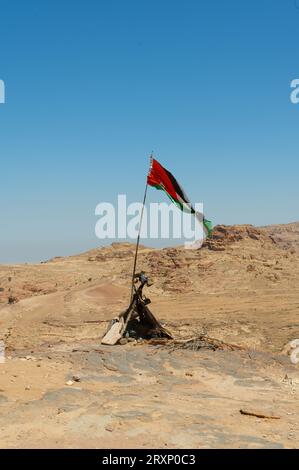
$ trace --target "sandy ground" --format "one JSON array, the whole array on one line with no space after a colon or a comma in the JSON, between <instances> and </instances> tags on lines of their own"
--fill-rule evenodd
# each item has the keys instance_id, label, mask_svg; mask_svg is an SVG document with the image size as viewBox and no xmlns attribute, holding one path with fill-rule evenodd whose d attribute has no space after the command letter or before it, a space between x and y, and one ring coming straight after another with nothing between
<instances>
[{"instance_id":1,"label":"sandy ground","mask_svg":"<svg viewBox=\"0 0 299 470\"><path fill-rule=\"evenodd\" d=\"M116 448L204 448L295 448L299 446L299 365L292 364L284 348L289 341L299 337L299 258L294 245L294 231L292 226L292 246L274 239L276 233L242 227L234 227L222 235L221 229L211 245L199 250L170 249L158 250L144 248L140 251L139 266L151 275L156 283L147 292L152 301L151 309L176 338L188 338L203 333L215 338L242 346L241 351L181 350L172 351L145 343L130 343L113 347L101 346L100 340L109 320L127 306L134 246L125 244L96 249L84 254L67 258L59 258L37 265L0 266L0 338L6 345L6 362L0 366L0 448L75 447ZM252 410L278 419L241 415L240 409Z\"/></svg>"}]
</instances>

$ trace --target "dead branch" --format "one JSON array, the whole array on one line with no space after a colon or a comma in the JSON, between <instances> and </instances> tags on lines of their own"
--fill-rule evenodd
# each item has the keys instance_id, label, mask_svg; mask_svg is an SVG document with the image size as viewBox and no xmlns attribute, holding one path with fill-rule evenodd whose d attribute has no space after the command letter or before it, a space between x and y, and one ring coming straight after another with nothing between
<instances>
[{"instance_id":1,"label":"dead branch","mask_svg":"<svg viewBox=\"0 0 299 470\"><path fill-rule=\"evenodd\" d=\"M200 336L180 340L164 341L153 339L149 341L150 344L163 346L168 349L172 351L179 349L188 349L193 351L197 351L202 348L216 350L228 350L232 351L239 350L245 350L245 348L237 345L224 342L210 337L206 335L198 335Z\"/></svg>"},{"instance_id":2,"label":"dead branch","mask_svg":"<svg viewBox=\"0 0 299 470\"><path fill-rule=\"evenodd\" d=\"M262 412L252 411L250 410L240 409L240 413L243 415L252 416L259 418L266 419L280 419L280 416L276 416L271 414L272 415L267 415Z\"/></svg>"}]
</instances>

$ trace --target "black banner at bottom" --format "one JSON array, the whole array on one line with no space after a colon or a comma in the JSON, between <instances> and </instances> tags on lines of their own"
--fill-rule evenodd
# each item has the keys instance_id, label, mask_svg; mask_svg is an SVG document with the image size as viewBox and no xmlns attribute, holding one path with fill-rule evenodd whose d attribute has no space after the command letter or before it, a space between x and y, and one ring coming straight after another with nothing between
<instances>
[{"instance_id":1,"label":"black banner at bottom","mask_svg":"<svg viewBox=\"0 0 299 470\"><path fill-rule=\"evenodd\" d=\"M253 450L211 450L205 449L189 450L155 450L151 449L147 450L118 450L95 449L91 450L49 450L1 450L0 453L1 464L3 469L5 464L14 464L19 465L30 464L31 468L35 466L39 468L43 465L69 465L82 466L85 470L88 468L97 468L118 467L126 469L134 469L145 467L149 468L158 466L164 468L182 466L185 468L197 468L212 464L229 465L231 468L250 467L254 464L266 463L268 467L271 462L277 465L281 465L285 468L288 463L293 464L298 463L299 452L296 450L265 450L261 449Z\"/></svg>"}]
</instances>

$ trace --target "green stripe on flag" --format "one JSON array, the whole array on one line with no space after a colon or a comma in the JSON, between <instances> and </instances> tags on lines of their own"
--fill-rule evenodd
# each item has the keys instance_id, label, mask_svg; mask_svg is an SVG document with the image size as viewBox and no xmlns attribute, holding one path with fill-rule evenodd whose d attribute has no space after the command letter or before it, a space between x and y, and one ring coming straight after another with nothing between
<instances>
[{"instance_id":1,"label":"green stripe on flag","mask_svg":"<svg viewBox=\"0 0 299 470\"><path fill-rule=\"evenodd\" d=\"M182 203L178 200L173 199L167 191L163 185L151 185L154 187L158 190L162 190L166 193L169 198L178 208L184 212L190 212L195 215L196 214L193 208L188 206L186 203L186 205ZM207 233L207 237L209 238L212 234L213 230L213 227L212 222L204 218L202 222Z\"/></svg>"},{"instance_id":2,"label":"green stripe on flag","mask_svg":"<svg viewBox=\"0 0 299 470\"><path fill-rule=\"evenodd\" d=\"M213 231L213 227L212 222L204 218L203 222L204 226L206 229L208 233L207 236L209 237L211 236Z\"/></svg>"}]
</instances>

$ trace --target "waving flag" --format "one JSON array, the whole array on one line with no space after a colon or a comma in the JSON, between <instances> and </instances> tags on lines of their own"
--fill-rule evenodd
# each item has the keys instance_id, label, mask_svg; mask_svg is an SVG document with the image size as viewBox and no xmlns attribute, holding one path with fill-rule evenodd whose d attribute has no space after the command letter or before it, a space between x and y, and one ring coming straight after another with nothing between
<instances>
[{"instance_id":1,"label":"waving flag","mask_svg":"<svg viewBox=\"0 0 299 470\"><path fill-rule=\"evenodd\" d=\"M194 210L189 200L184 191L175 178L171 173L167 170L156 160L152 158L150 170L148 176L147 181L149 185L155 187L156 189L165 191L165 192L171 200L174 203L183 211L185 211L194 214L197 218L203 225L206 238L212 234L212 223L204 217L204 215L199 213Z\"/></svg>"}]
</instances>

